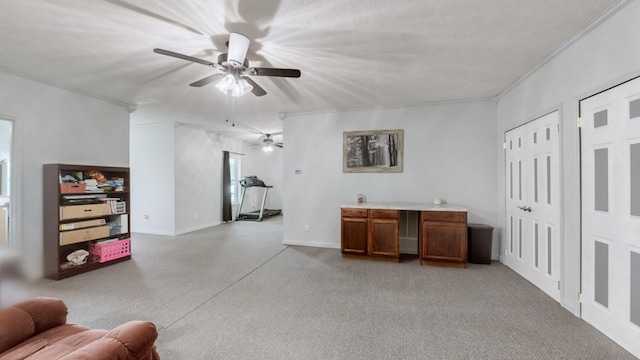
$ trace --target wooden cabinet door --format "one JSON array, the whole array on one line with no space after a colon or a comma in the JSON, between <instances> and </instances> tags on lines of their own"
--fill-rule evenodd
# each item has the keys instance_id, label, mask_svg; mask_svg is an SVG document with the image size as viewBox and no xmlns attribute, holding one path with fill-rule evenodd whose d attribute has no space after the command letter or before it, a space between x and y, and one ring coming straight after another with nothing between
<instances>
[{"instance_id":1,"label":"wooden cabinet door","mask_svg":"<svg viewBox=\"0 0 640 360\"><path fill-rule=\"evenodd\" d=\"M467 257L467 232L466 223L445 222L433 221L423 221L422 226L421 259L429 261L442 261L466 263Z\"/></svg>"},{"instance_id":2,"label":"wooden cabinet door","mask_svg":"<svg viewBox=\"0 0 640 360\"><path fill-rule=\"evenodd\" d=\"M421 264L426 265L450 266L463 268L467 261L467 212L427 211L421 213L420 252Z\"/></svg>"},{"instance_id":3,"label":"wooden cabinet door","mask_svg":"<svg viewBox=\"0 0 640 360\"><path fill-rule=\"evenodd\" d=\"M369 244L368 251L369 255L378 255L395 257L399 256L399 219L379 219L375 218L369 220Z\"/></svg>"},{"instance_id":4,"label":"wooden cabinet door","mask_svg":"<svg viewBox=\"0 0 640 360\"><path fill-rule=\"evenodd\" d=\"M341 227L341 247L343 253L359 254L363 255L367 253L368 221L367 218L349 218L343 217Z\"/></svg>"}]
</instances>

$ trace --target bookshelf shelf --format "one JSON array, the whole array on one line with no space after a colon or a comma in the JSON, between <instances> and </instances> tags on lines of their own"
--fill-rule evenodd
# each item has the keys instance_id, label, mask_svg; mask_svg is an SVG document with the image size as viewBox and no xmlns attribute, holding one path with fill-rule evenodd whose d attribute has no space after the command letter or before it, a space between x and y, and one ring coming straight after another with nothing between
<instances>
[{"instance_id":1,"label":"bookshelf shelf","mask_svg":"<svg viewBox=\"0 0 640 360\"><path fill-rule=\"evenodd\" d=\"M43 191L44 197L43 212L44 268L45 276L52 279L59 280L101 268L130 259L131 255L127 254L115 259L103 262L94 255L88 256L86 264L70 266L66 256L77 250L89 250L89 244L100 242L130 239L130 221L129 217L130 199L130 168L122 167L58 164L44 164L43 169ZM95 187L94 183L104 184L105 180L117 183L119 188L114 191L101 191ZM78 183L68 183L75 178Z\"/></svg>"}]
</instances>

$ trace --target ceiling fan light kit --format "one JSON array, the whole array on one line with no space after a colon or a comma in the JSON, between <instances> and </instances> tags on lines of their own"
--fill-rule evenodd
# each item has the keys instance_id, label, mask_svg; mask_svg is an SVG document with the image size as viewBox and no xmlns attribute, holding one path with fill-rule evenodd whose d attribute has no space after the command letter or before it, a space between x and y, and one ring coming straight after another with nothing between
<instances>
[{"instance_id":1,"label":"ceiling fan light kit","mask_svg":"<svg viewBox=\"0 0 640 360\"><path fill-rule=\"evenodd\" d=\"M271 139L270 134L267 134L265 139L263 140L263 144L262 151L267 152L271 152L274 150L272 146L271 146L273 142L273 139Z\"/></svg>"},{"instance_id":2,"label":"ceiling fan light kit","mask_svg":"<svg viewBox=\"0 0 640 360\"><path fill-rule=\"evenodd\" d=\"M215 84L215 87L219 89L221 91L225 93L226 93L227 90L232 89L235 85L236 84L236 80L234 76L230 74L227 74L219 81Z\"/></svg>"},{"instance_id":3,"label":"ceiling fan light kit","mask_svg":"<svg viewBox=\"0 0 640 360\"><path fill-rule=\"evenodd\" d=\"M271 134L267 133L263 135L265 135L265 137L262 141L263 146L262 147L262 151L269 153L269 152L273 152L274 150L273 146L276 146L282 149L283 145L281 142L277 143L274 143L274 139L270 136L274 135L281 134L281 132L278 133L275 133Z\"/></svg>"},{"instance_id":4,"label":"ceiling fan light kit","mask_svg":"<svg viewBox=\"0 0 640 360\"><path fill-rule=\"evenodd\" d=\"M301 74L300 70L296 69L260 68L249 67L246 56L250 42L249 38L239 33L231 33L229 37L228 46L228 53L223 53L218 56L218 63L214 63L201 59L162 49L153 49L156 53L177 58L184 60L202 64L216 69L223 72L211 75L193 83L189 86L200 87L211 83L215 83L217 88L222 92L235 97L242 96L250 92L257 96L261 96L266 95L266 91L252 80L249 76L291 77L298 78Z\"/></svg>"},{"instance_id":5,"label":"ceiling fan light kit","mask_svg":"<svg viewBox=\"0 0 640 360\"><path fill-rule=\"evenodd\" d=\"M253 90L253 86L252 86L244 79L240 79L236 85L233 89L231 93L231 95L237 97L242 96L252 91Z\"/></svg>"},{"instance_id":6,"label":"ceiling fan light kit","mask_svg":"<svg viewBox=\"0 0 640 360\"><path fill-rule=\"evenodd\" d=\"M230 93L231 96L237 97L245 95L253 90L253 86L249 84L246 80L233 75L229 73L222 78L215 86L218 89L225 94Z\"/></svg>"}]
</instances>

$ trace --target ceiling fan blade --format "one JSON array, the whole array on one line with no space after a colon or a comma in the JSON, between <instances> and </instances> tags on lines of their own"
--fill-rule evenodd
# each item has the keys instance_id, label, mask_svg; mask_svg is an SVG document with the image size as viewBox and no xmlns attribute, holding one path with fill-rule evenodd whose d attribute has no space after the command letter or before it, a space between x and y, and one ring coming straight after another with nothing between
<instances>
[{"instance_id":1,"label":"ceiling fan blade","mask_svg":"<svg viewBox=\"0 0 640 360\"><path fill-rule=\"evenodd\" d=\"M200 80L190 84L190 86L197 87L201 87L210 83L218 81L223 78L226 74L222 73L217 73L219 74L214 74L210 76L204 78Z\"/></svg>"},{"instance_id":2,"label":"ceiling fan blade","mask_svg":"<svg viewBox=\"0 0 640 360\"><path fill-rule=\"evenodd\" d=\"M263 96L267 94L265 90L257 84L250 78L245 76L245 77L242 78L244 79L253 87L252 92L255 96Z\"/></svg>"},{"instance_id":3,"label":"ceiling fan blade","mask_svg":"<svg viewBox=\"0 0 640 360\"><path fill-rule=\"evenodd\" d=\"M299 78L301 74L300 70L296 69L290 69L268 68L252 68L256 73L251 75L262 76L288 77Z\"/></svg>"},{"instance_id":4,"label":"ceiling fan blade","mask_svg":"<svg viewBox=\"0 0 640 360\"><path fill-rule=\"evenodd\" d=\"M216 67L216 64L209 61L189 56L174 52L162 49L156 48L153 51L156 53L181 59L185 60L202 64L208 66L212 67Z\"/></svg>"},{"instance_id":5,"label":"ceiling fan blade","mask_svg":"<svg viewBox=\"0 0 640 360\"><path fill-rule=\"evenodd\" d=\"M228 60L235 62L240 65L244 63L247 51L249 46L250 40L245 36L241 34L237 33L230 33L229 39L228 52Z\"/></svg>"},{"instance_id":6,"label":"ceiling fan blade","mask_svg":"<svg viewBox=\"0 0 640 360\"><path fill-rule=\"evenodd\" d=\"M273 145L280 148L283 148L283 143L274 143Z\"/></svg>"}]
</instances>

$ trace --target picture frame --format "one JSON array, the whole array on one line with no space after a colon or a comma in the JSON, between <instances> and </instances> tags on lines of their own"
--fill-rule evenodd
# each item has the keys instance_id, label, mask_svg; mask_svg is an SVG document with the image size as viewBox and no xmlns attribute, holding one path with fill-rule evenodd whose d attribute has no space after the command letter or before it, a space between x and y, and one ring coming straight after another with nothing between
<instances>
[{"instance_id":1,"label":"picture frame","mask_svg":"<svg viewBox=\"0 0 640 360\"><path fill-rule=\"evenodd\" d=\"M343 173L403 173L403 161L404 129L394 129L392 130L353 131L343 132Z\"/></svg>"}]
</instances>

